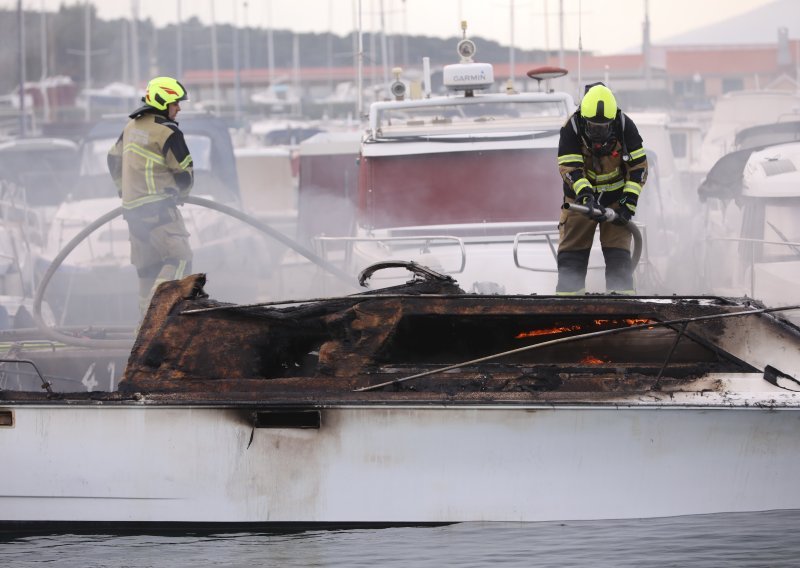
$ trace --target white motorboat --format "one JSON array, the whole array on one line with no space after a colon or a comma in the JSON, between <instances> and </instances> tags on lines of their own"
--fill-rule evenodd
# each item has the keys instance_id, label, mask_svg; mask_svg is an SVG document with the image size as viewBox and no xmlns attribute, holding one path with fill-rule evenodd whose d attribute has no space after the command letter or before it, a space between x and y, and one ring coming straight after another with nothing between
<instances>
[{"instance_id":1,"label":"white motorboat","mask_svg":"<svg viewBox=\"0 0 800 568\"><path fill-rule=\"evenodd\" d=\"M359 280L402 284L347 296L241 305L209 299L202 273L160 285L132 346L122 382L95 380L90 392L57 384L33 362L0 367L0 438L9 458L0 471L0 529L101 527L105 529L199 527L234 530L244 527L434 524L468 521L550 521L633 518L800 508L800 494L794 489L800 464L800 329L788 318L800 305L766 306L752 299L715 296L551 296L529 292L555 288L543 280L506 284L505 271L475 251L502 243L519 271L526 265L554 279L555 262L548 244L561 198L555 165L557 128L571 110L571 98L557 93L478 95L374 103L361 151L358 235L345 237L341 260L361 271ZM491 67L451 68L451 79L473 92L475 76L490 75ZM522 250L521 239L530 238L551 257L552 272ZM334 265L316 264L345 280ZM401 276L381 277L387 270L404 270ZM518 113L517 102L539 110ZM318 237L321 247L335 243Z\"/></svg>"},{"instance_id":2,"label":"white motorboat","mask_svg":"<svg viewBox=\"0 0 800 568\"><path fill-rule=\"evenodd\" d=\"M354 526L482 521L540 521L629 518L800 508L800 495L795 489L800 455L800 329L754 302L710 297L637 298L602 296L573 298L463 294L451 279L429 272L411 284L386 291L283 306L240 306L208 300L201 275L161 285L142 325L119 390L84 393L45 392L32 372L28 388L0 390L0 438L9 458L0 470L0 527L11 530L100 527L105 530L190 527Z\"/></svg>"},{"instance_id":3,"label":"white motorboat","mask_svg":"<svg viewBox=\"0 0 800 568\"><path fill-rule=\"evenodd\" d=\"M458 278L466 290L481 293L552 293L556 287L558 222L563 196L556 162L560 130L576 107L570 94L550 91L518 92L509 86L502 92L491 92L495 85L492 65L471 60L476 48L469 39L459 42L460 63L444 66L443 75L448 95L407 98L399 70L392 88L396 100L376 102L369 106L369 124L360 146L358 192L351 235L323 234L314 238L322 256L341 263L345 270L354 274L375 263L386 261L413 261ZM605 290L603 276L604 264L599 244L591 254L587 289L593 292ZM647 254L645 230L638 288L656 292L646 272L652 269ZM407 278L403 271L386 271L372 281L376 287L400 284ZM566 74L566 70L548 67L529 70L529 77L540 80Z\"/></svg>"},{"instance_id":4,"label":"white motorboat","mask_svg":"<svg viewBox=\"0 0 800 568\"><path fill-rule=\"evenodd\" d=\"M761 145L736 151L722 159L709 175L703 188L709 202L709 238L706 245L706 277L712 293L742 295L756 298L772 306L788 305L800 301L796 283L800 275L800 234L796 220L800 212L800 142L784 142L791 131L795 139L800 138L800 122L780 124L777 143L766 144L765 127L759 127Z\"/></svg>"},{"instance_id":5,"label":"white motorboat","mask_svg":"<svg viewBox=\"0 0 800 568\"><path fill-rule=\"evenodd\" d=\"M706 173L722 157L736 149L738 145L736 141L737 134L747 128L763 124L797 120L800 109L800 96L793 92L762 90L730 91L716 101L713 114L700 149L699 169Z\"/></svg>"}]
</instances>

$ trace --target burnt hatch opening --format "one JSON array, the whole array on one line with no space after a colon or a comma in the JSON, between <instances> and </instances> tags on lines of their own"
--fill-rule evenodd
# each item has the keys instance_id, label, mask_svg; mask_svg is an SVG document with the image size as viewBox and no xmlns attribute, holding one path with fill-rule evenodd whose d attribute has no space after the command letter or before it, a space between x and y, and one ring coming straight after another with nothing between
<instances>
[{"instance_id":1,"label":"burnt hatch opening","mask_svg":"<svg viewBox=\"0 0 800 568\"><path fill-rule=\"evenodd\" d=\"M557 339L599 331L623 328L652 322L639 316L558 315L546 314L437 314L411 314L403 317L376 357L376 363L395 366L451 365ZM632 367L657 370L663 366L679 332L668 327L652 327L562 343L504 356L484 364L537 366L554 365L578 368ZM669 360L670 367L694 368L703 372L750 372L751 368L723 352L683 334Z\"/></svg>"}]
</instances>

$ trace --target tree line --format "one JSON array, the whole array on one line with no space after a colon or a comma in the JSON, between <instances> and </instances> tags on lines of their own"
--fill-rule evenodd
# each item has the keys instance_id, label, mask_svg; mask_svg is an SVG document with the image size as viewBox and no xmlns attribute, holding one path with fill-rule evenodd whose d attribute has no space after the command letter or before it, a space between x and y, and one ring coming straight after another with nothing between
<instances>
[{"instance_id":1,"label":"tree line","mask_svg":"<svg viewBox=\"0 0 800 568\"><path fill-rule=\"evenodd\" d=\"M137 76L142 83L155 74L178 75L188 70L212 70L212 28L193 17L181 23L158 27L149 19L138 20L135 26L128 19L98 20L94 6L89 6L89 17L91 64L91 85L97 88L112 82L132 83ZM55 12L23 11L22 35L25 74L28 81L39 80L46 65L48 76L67 75L80 85L85 84L86 73L85 58L86 13L83 5L62 6ZM342 36L330 33L299 33L296 50L293 31L276 29L272 31L273 59L276 68L291 68L297 62L300 67L353 66L357 32ZM218 24L215 31L219 69L267 68L269 64L269 31L263 28L246 27L235 29L231 24ZM393 34L386 37L386 54L389 67L418 65L424 56L430 57L434 64L458 61L455 49L458 37L443 39L424 36L404 36ZM0 53L0 91L9 93L19 82L19 14L14 10L0 10L0 29L5 47ZM494 41L475 37L479 61L501 62L509 60L509 47ZM381 64L381 36L365 32L362 37L365 65ZM517 50L514 55L518 63L537 63L545 60L546 55L542 50ZM43 45L47 59L42 59Z\"/></svg>"}]
</instances>

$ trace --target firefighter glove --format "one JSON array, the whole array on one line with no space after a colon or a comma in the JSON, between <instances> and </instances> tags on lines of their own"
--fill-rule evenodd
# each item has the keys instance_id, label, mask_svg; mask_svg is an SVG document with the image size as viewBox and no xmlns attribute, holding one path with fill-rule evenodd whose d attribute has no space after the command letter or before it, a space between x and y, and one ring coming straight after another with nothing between
<instances>
[{"instance_id":1,"label":"firefighter glove","mask_svg":"<svg viewBox=\"0 0 800 568\"><path fill-rule=\"evenodd\" d=\"M574 187L576 195L576 203L583 205L588 205L594 202L594 189L589 182L584 179L585 184L576 183Z\"/></svg>"},{"instance_id":2,"label":"firefighter glove","mask_svg":"<svg viewBox=\"0 0 800 568\"><path fill-rule=\"evenodd\" d=\"M629 192L625 192L619 202L619 206L617 212L618 217L614 222L621 225L627 224L635 213L638 200L638 195Z\"/></svg>"},{"instance_id":3,"label":"firefighter glove","mask_svg":"<svg viewBox=\"0 0 800 568\"><path fill-rule=\"evenodd\" d=\"M617 215L613 222L617 225L623 226L627 224L631 219L633 212L627 207L623 205L619 208L615 210Z\"/></svg>"},{"instance_id":4,"label":"firefighter glove","mask_svg":"<svg viewBox=\"0 0 800 568\"><path fill-rule=\"evenodd\" d=\"M185 203L184 198L176 188L172 187L167 187L164 191L176 205L182 205Z\"/></svg>"}]
</instances>

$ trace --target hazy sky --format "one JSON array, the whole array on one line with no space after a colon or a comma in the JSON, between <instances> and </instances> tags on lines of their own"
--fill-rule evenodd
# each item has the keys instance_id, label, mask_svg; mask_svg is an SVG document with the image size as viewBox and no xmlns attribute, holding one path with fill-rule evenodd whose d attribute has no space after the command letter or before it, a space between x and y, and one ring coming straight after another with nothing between
<instances>
[{"instance_id":1,"label":"hazy sky","mask_svg":"<svg viewBox=\"0 0 800 568\"><path fill-rule=\"evenodd\" d=\"M460 19L467 19L469 26L468 34L490 38L506 44L511 43L511 12L513 3L514 19L514 44L522 48L559 48L558 5L564 4L564 48L577 49L580 27L583 49L600 53L613 53L641 45L645 0L360 0L362 28L380 30L381 6L387 32L449 37L460 33ZM358 0L93 0L102 18L129 17L137 1L141 17L151 18L159 25L178 20L179 5L183 20L194 15L210 23L212 11L217 22L234 22L255 27L268 27L270 20L277 29L322 32L331 30L342 36L355 29ZM746 12L775 0L649 0L652 40L657 43L661 39ZM84 0L22 0L27 10L55 9L61 4L82 4ZM0 6L16 7L16 0L0 0Z\"/></svg>"}]
</instances>

